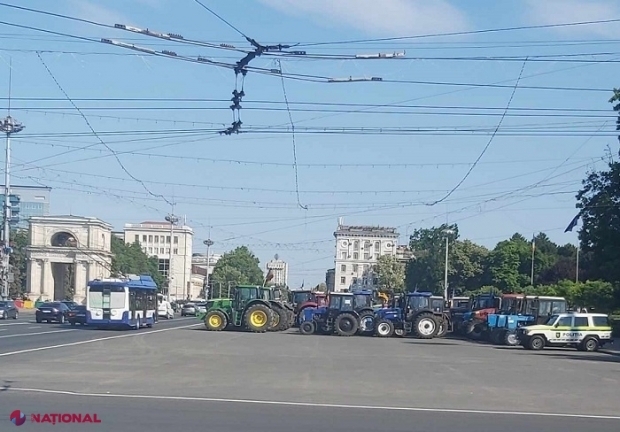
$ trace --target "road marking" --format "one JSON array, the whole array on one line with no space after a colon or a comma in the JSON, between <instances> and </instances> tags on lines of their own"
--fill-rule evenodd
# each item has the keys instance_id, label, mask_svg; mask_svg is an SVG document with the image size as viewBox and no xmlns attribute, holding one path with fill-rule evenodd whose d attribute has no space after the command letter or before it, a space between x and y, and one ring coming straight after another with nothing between
<instances>
[{"instance_id":1,"label":"road marking","mask_svg":"<svg viewBox=\"0 0 620 432\"><path fill-rule=\"evenodd\" d=\"M333 404L323 403L298 402L220 398L198 397L172 396L140 395L101 393L87 393L57 390L9 387L6 392L15 391L85 397L104 397L130 399L167 400L207 402L286 406L298 406L302 407L344 409L372 410L446 413L515 416L534 416L545 417L578 418L599 419L620 420L620 416L605 415L574 414L516 411L505 411L462 409L410 407L399 407L364 405Z\"/></svg>"},{"instance_id":2,"label":"road marking","mask_svg":"<svg viewBox=\"0 0 620 432\"><path fill-rule=\"evenodd\" d=\"M28 327L28 329L38 329L43 327L41 326L31 326L33 327Z\"/></svg>"},{"instance_id":3,"label":"road marking","mask_svg":"<svg viewBox=\"0 0 620 432\"><path fill-rule=\"evenodd\" d=\"M66 332L77 331L73 329L66 329L64 330L58 330L41 332L29 333L24 333L12 335L2 336L0 336L0 339L12 338L17 337L27 337L31 336L49 334Z\"/></svg>"},{"instance_id":4,"label":"road marking","mask_svg":"<svg viewBox=\"0 0 620 432\"><path fill-rule=\"evenodd\" d=\"M137 332L126 334L99 338L69 343L46 346L4 353L0 353L0 357L4 357L14 355L46 350L80 345L103 341L151 334L186 328L194 327L204 325L201 323L188 325L142 332ZM0 336L2 338L17 336L25 336L23 335L13 335L9 336ZM64 331L78 331L76 330L61 330ZM48 334L53 332L44 332ZM25 334L26 336L32 334Z\"/></svg>"},{"instance_id":5,"label":"road marking","mask_svg":"<svg viewBox=\"0 0 620 432\"><path fill-rule=\"evenodd\" d=\"M18 325L22 325L33 324L30 322L17 322L15 323L6 323L0 324L0 326L7 326Z\"/></svg>"},{"instance_id":6,"label":"road marking","mask_svg":"<svg viewBox=\"0 0 620 432\"><path fill-rule=\"evenodd\" d=\"M0 329L0 331L7 331L7 329Z\"/></svg>"}]
</instances>

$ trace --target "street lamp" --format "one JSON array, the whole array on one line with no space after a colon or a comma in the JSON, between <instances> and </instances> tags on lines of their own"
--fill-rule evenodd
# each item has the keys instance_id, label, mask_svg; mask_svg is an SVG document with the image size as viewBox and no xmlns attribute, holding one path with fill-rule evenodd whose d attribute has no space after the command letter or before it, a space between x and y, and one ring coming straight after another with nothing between
<instances>
[{"instance_id":1,"label":"street lamp","mask_svg":"<svg viewBox=\"0 0 620 432\"><path fill-rule=\"evenodd\" d=\"M170 302L170 291L172 286L173 276L172 270L173 268L173 262L174 226L180 219L173 214L165 216L165 220L170 223L170 242L169 255L168 278L168 302ZM175 285L175 299L178 300L178 295L177 288Z\"/></svg>"},{"instance_id":2,"label":"street lamp","mask_svg":"<svg viewBox=\"0 0 620 432\"><path fill-rule=\"evenodd\" d=\"M445 256L444 281L444 300L448 300L448 274L449 254L449 235L453 234L455 232L451 229L447 229L442 232L447 235L446 236Z\"/></svg>"},{"instance_id":3,"label":"street lamp","mask_svg":"<svg viewBox=\"0 0 620 432\"><path fill-rule=\"evenodd\" d=\"M203 244L206 245L207 249L206 266L206 273L204 287L205 297L208 298L209 275L210 265L210 248L214 243L211 239L203 240Z\"/></svg>"},{"instance_id":4,"label":"street lamp","mask_svg":"<svg viewBox=\"0 0 620 432\"><path fill-rule=\"evenodd\" d=\"M4 245L2 251L2 273L3 283L0 298L4 300L8 299L9 293L9 273L10 255L11 251L10 246L10 220L12 216L10 198L10 168L11 146L10 138L12 134L17 133L23 130L24 126L20 123L15 121L10 115L0 121L0 131L6 134L5 174L5 179L4 192L5 196L4 209L4 218L3 241Z\"/></svg>"}]
</instances>

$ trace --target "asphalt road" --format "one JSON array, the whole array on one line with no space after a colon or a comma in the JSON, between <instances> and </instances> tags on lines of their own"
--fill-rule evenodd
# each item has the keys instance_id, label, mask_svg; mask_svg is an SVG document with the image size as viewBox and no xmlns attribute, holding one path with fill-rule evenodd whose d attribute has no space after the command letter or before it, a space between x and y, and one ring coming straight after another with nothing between
<instances>
[{"instance_id":1,"label":"asphalt road","mask_svg":"<svg viewBox=\"0 0 620 432\"><path fill-rule=\"evenodd\" d=\"M18 409L26 414L27 422L17 430L24 432L49 430L78 431L98 430L132 432L167 432L174 430L221 432L291 432L321 431L340 432L372 432L389 430L395 432L437 432L456 431L463 432L500 430L504 432L540 431L587 432L618 432L618 421L606 419L584 419L491 414L409 411L391 411L358 408L274 405L188 400L144 399L128 399L111 396L103 397L92 397L29 393L8 391L0 395L5 412ZM97 414L100 424L57 424L51 427L47 424L30 423L29 418L31 413L58 413ZM9 414L5 413L0 420L0 429L10 431Z\"/></svg>"},{"instance_id":2,"label":"asphalt road","mask_svg":"<svg viewBox=\"0 0 620 432\"><path fill-rule=\"evenodd\" d=\"M103 430L153 430L210 426L209 430L267 430L275 432L282 428L345 430L407 430L477 432L500 427L504 430L583 430L620 430L620 414L616 406L620 396L620 353L582 353L568 349L551 349L533 353L519 348L497 347L449 338L423 341L413 339L321 336L303 336L293 330L283 333L207 332L192 317L159 322L155 328L136 331L99 331L55 325L21 323L0 322L0 411L19 409L26 412L97 412L109 425ZM79 397L57 392L79 392ZM33 430L48 430L29 423Z\"/></svg>"}]
</instances>

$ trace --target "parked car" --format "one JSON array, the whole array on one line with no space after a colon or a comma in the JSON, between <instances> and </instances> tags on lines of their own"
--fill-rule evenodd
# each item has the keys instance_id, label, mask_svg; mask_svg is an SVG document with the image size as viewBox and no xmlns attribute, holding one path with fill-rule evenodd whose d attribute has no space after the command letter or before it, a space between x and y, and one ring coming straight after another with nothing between
<instances>
[{"instance_id":1,"label":"parked car","mask_svg":"<svg viewBox=\"0 0 620 432\"><path fill-rule=\"evenodd\" d=\"M5 319L5 320L10 318L17 319L19 315L19 312L13 301L9 300L10 301L0 301L0 319Z\"/></svg>"},{"instance_id":2,"label":"parked car","mask_svg":"<svg viewBox=\"0 0 620 432\"><path fill-rule=\"evenodd\" d=\"M195 304L191 303L185 303L182 308L181 311L181 316L196 316L196 308Z\"/></svg>"},{"instance_id":3,"label":"parked car","mask_svg":"<svg viewBox=\"0 0 620 432\"><path fill-rule=\"evenodd\" d=\"M40 323L44 321L49 322L55 321L62 324L66 322L68 317L68 313L70 310L68 306L61 302L46 302L37 308L35 316L36 316L36 322Z\"/></svg>"},{"instance_id":4,"label":"parked car","mask_svg":"<svg viewBox=\"0 0 620 432\"><path fill-rule=\"evenodd\" d=\"M78 305L69 310L67 314L68 320L70 324L74 326L79 323L81 325L86 325L86 306Z\"/></svg>"},{"instance_id":5,"label":"parked car","mask_svg":"<svg viewBox=\"0 0 620 432\"><path fill-rule=\"evenodd\" d=\"M207 310L207 304L206 302L202 302L200 303L196 303L195 306L195 314L204 313L206 314Z\"/></svg>"}]
</instances>

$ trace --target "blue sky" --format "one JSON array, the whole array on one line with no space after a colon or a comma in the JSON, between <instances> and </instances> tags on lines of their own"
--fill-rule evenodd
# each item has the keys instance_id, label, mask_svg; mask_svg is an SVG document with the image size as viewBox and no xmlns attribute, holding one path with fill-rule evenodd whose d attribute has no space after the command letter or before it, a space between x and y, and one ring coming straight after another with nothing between
<instances>
[{"instance_id":1,"label":"blue sky","mask_svg":"<svg viewBox=\"0 0 620 432\"><path fill-rule=\"evenodd\" d=\"M14 184L44 184L52 187L52 213L96 216L121 229L124 223L163 219L170 209L166 201L176 201L175 214L185 215L195 231L195 252L201 252L210 229L217 253L245 243L259 256L262 265L276 253L290 263L290 286L318 284L333 264L333 234L339 215L348 224L375 224L398 227L403 244L415 228L458 222L462 236L489 247L518 231L528 236L544 230L557 243L576 242L576 233L562 233L576 212L574 195L588 169L603 169L606 147L617 150L614 117L608 100L617 80L617 62L620 58L620 24L616 23L360 43L330 44L298 47L322 59L280 58L285 88L296 130L299 200L306 210L299 208L296 192L292 136L280 77L248 73L241 118L248 133L226 137L215 134L233 121L228 105L236 81L232 70L144 54L105 44L5 25L0 27L0 81L8 89L9 61L13 66L12 115L28 127L14 139ZM341 0L201 0L244 33L262 43L310 43L396 37L620 18L620 3L604 0L489 1ZM248 48L242 37L192 0L60 0L53 2L32 0L9 3L109 24L121 23L182 35L187 38ZM1 21L94 39L108 38L194 57L201 56L231 64L244 55L237 52L169 42L132 33L1 7ZM522 67L522 78L496 136L471 174L449 198L432 206L464 177L499 123ZM60 91L37 56L37 51L56 79L129 172L151 192L129 176ZM289 79L292 73L325 77L381 77L385 81L340 84ZM344 60L343 55L404 51L407 58L390 60ZM264 56L250 63L255 67L276 69L275 57ZM501 84L500 88L444 84ZM526 87L565 87L583 90L554 90ZM8 90L4 90L1 109L6 112ZM160 98L168 101L135 101L141 98ZM386 134L405 127L408 133Z\"/></svg>"}]
</instances>

